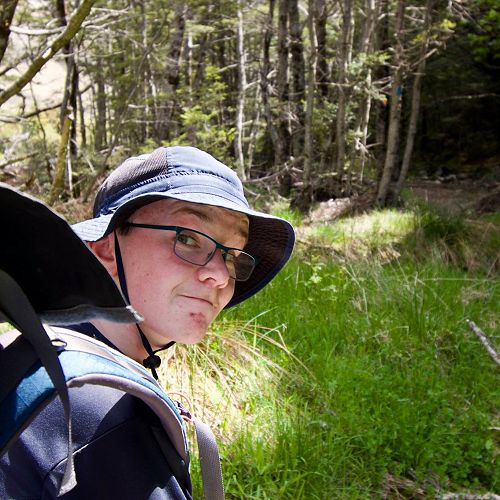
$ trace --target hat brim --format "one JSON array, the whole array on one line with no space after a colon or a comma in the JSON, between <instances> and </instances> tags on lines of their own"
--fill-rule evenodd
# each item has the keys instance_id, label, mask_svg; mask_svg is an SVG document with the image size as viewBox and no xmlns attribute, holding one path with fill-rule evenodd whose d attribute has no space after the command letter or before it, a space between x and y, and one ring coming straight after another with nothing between
<instances>
[{"instance_id":1,"label":"hat brim","mask_svg":"<svg viewBox=\"0 0 500 500\"><path fill-rule=\"evenodd\" d=\"M265 286L283 267L290 258L295 242L295 233L290 223L284 219L251 209L222 196L215 194L184 192L180 189L172 189L167 192L152 192L137 196L122 205L113 213L105 215L78 223L72 226L74 231L85 241L96 241L111 233L126 214L142 206L161 199L170 198L188 202L215 206L235 211L247 215L249 219L249 236L245 250L258 259L258 263L250 278L243 282L237 282L233 296L226 308L231 307L249 298Z\"/></svg>"},{"instance_id":2,"label":"hat brim","mask_svg":"<svg viewBox=\"0 0 500 500\"><path fill-rule=\"evenodd\" d=\"M0 225L4 242L0 247L0 268L12 277L22 289L35 310L45 322L57 325L67 325L91 320L97 318L126 323L136 322L141 319L126 302L111 276L94 255L74 232L66 221L41 202L4 184L0 184ZM0 312L0 321L8 320Z\"/></svg>"}]
</instances>

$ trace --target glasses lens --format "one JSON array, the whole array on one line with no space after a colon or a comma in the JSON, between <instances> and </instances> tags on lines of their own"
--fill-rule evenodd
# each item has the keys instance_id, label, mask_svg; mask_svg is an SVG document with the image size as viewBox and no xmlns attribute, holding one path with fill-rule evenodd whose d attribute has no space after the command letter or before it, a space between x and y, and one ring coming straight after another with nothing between
<instances>
[{"instance_id":1,"label":"glasses lens","mask_svg":"<svg viewBox=\"0 0 500 500\"><path fill-rule=\"evenodd\" d=\"M226 254L225 261L231 276L238 281L244 281L248 280L254 269L255 265L255 259L250 255L242 251L234 250L229 250Z\"/></svg>"},{"instance_id":2,"label":"glasses lens","mask_svg":"<svg viewBox=\"0 0 500 500\"><path fill-rule=\"evenodd\" d=\"M207 236L201 233L183 229L177 233L174 248L174 252L179 258L196 265L203 266L207 264L213 256L217 248L217 244ZM230 277L238 281L246 281L250 276L255 266L255 260L251 255L239 250L230 249L227 252L223 251L223 257Z\"/></svg>"},{"instance_id":3,"label":"glasses lens","mask_svg":"<svg viewBox=\"0 0 500 500\"><path fill-rule=\"evenodd\" d=\"M216 249L216 243L206 236L200 233L188 230L182 230L177 233L174 249L175 254L182 259L197 265L204 266L212 257Z\"/></svg>"}]
</instances>

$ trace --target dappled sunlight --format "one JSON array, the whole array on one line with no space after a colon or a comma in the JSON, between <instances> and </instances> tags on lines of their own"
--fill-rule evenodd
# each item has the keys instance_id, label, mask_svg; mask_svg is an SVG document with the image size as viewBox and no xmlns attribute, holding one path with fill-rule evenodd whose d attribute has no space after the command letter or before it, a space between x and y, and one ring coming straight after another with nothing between
<instances>
[{"instance_id":1,"label":"dappled sunlight","mask_svg":"<svg viewBox=\"0 0 500 500\"><path fill-rule=\"evenodd\" d=\"M377 239L378 242L393 243L399 241L407 235L413 228L413 222L416 216L411 212L401 212L394 209L388 209L364 214L340 221L337 230L341 238L348 239L364 239L368 240Z\"/></svg>"},{"instance_id":2,"label":"dappled sunlight","mask_svg":"<svg viewBox=\"0 0 500 500\"><path fill-rule=\"evenodd\" d=\"M298 236L299 250L312 250L325 256L332 255L343 260L356 260L376 257L384 262L391 261L400 257L400 252L397 247L414 230L415 216L414 212L402 212L392 209L386 209L349 217L330 222L314 223L310 225L299 227L297 232Z\"/></svg>"},{"instance_id":3,"label":"dappled sunlight","mask_svg":"<svg viewBox=\"0 0 500 500\"><path fill-rule=\"evenodd\" d=\"M383 209L336 219L311 222L297 226L297 251L304 258L313 257L345 263L363 261L386 263L406 258L423 262L430 257L437 261L471 271L484 271L488 273L496 273L500 265L498 250L500 242L500 231L496 218L489 216L473 220L461 215L457 215L420 204L416 204L403 210L391 209Z\"/></svg>"},{"instance_id":4,"label":"dappled sunlight","mask_svg":"<svg viewBox=\"0 0 500 500\"><path fill-rule=\"evenodd\" d=\"M216 322L202 344L190 346L177 345L172 349L163 354L164 362L160 370L160 377L172 399L177 399L194 414L208 423L221 442L231 442L243 427L251 426L268 409L270 402L278 402L280 398L280 381L284 378L289 380L298 376L284 369L285 363L276 362L283 356L296 365L302 364L288 349L282 335L283 325L273 329L260 326L251 320L247 322L237 321L222 321ZM273 423L269 421L267 427L260 422L258 427L259 437L270 443L273 435ZM307 373L307 368L303 367L303 372Z\"/></svg>"}]
</instances>

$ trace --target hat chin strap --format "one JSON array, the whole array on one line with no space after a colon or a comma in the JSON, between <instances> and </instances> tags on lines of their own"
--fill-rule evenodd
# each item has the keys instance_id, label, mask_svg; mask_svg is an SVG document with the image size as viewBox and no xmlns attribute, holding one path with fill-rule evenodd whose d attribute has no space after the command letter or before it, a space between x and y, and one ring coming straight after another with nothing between
<instances>
[{"instance_id":1,"label":"hat chin strap","mask_svg":"<svg viewBox=\"0 0 500 500\"><path fill-rule=\"evenodd\" d=\"M156 353L167 349L173 345L176 341L172 341L168 343L163 347L153 351L150 343L146 336L138 324L136 324L142 343L148 355L142 362L145 367L151 370L153 377L158 381L158 376L156 369L160 367L161 363L161 358ZM115 253L118 275L121 288L123 294L128 303L130 304L123 263L118 239L115 230L114 235Z\"/></svg>"}]
</instances>

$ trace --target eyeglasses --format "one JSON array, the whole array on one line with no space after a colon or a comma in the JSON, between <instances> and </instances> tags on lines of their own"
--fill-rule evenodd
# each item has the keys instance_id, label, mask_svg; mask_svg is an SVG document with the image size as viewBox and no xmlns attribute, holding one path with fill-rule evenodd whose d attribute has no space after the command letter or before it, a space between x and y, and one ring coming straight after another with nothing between
<instances>
[{"instance_id":1,"label":"eyeglasses","mask_svg":"<svg viewBox=\"0 0 500 500\"><path fill-rule=\"evenodd\" d=\"M125 226L158 230L175 231L174 254L181 259L195 265L204 266L213 258L217 249L220 249L230 277L238 281L245 281L249 279L257 263L254 257L240 249L228 247L221 244L209 236L199 231L179 226L169 226L126 222Z\"/></svg>"}]
</instances>

